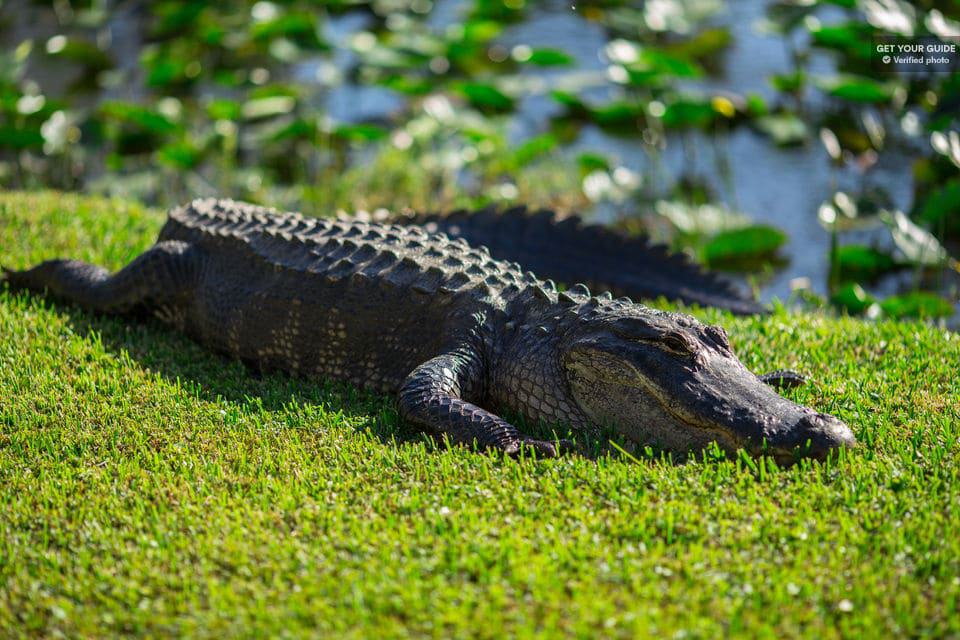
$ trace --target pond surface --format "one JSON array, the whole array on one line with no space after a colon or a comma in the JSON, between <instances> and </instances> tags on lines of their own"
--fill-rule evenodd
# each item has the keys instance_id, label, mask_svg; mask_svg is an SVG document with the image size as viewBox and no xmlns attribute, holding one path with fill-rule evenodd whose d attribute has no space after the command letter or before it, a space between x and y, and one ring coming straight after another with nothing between
<instances>
[{"instance_id":1,"label":"pond surface","mask_svg":"<svg viewBox=\"0 0 960 640\"><path fill-rule=\"evenodd\" d=\"M652 145L644 137L583 123L573 141L552 151L574 165L583 154L598 154L643 183L644 192L669 195L680 180L694 180L710 197L710 202L782 230L788 239L778 253L784 260L761 277L761 298L787 300L796 287L827 295L831 237L818 220L818 208L836 192L862 193L867 188L881 190L887 207L910 211L914 192L911 149L890 144L865 171L850 163L837 169L814 132L803 145L779 146L753 127L741 126L707 134L699 130L666 133L664 140ZM604 53L611 41L610 31L596 21L588 20L570 2L533 2L521 21L505 27L494 42L507 52L519 46L562 50L575 64L562 67L521 66L514 77L500 78L504 86L516 86L516 106L506 118L507 141L515 146L548 131L566 110L550 93L556 89L571 91L590 105L624 98L624 87L610 81L610 61ZM381 28L371 11L359 9L328 16L323 22L323 37L333 48L271 70L272 80L288 80L302 87L313 87L310 104L334 123L381 123L390 130L408 118L411 98L380 85L357 83L355 71L363 61L355 46L356 37ZM784 96L771 86L770 77L796 69L786 37L763 32L762 26L770 1L742 0L724 3L702 0L702 5L720 8L697 26L724 27L732 38L715 69L699 80L681 80L681 87L710 94L763 97L768 104L782 104ZM93 103L116 98L134 102L151 100L139 58L146 42L144 23L148 3L122 2L111 8L100 39L126 80L81 99ZM7 24L0 32L9 50L28 37L42 43L59 29L51 11L23 2L0 5L0 16ZM653 216L654 201L632 196L617 198L601 197L580 214L601 224ZM465 0L437 0L422 19L436 33L462 21L473 5ZM76 75L69 69L39 63L31 69L47 93L58 94ZM885 229L844 233L843 239L892 251L892 241ZM873 284L872 291L884 296L915 285L912 273L900 271ZM834 55L814 50L804 66L808 74L836 73ZM87 184L110 185L111 175L103 173L102 163L88 163ZM814 93L805 97L804 109L817 110L825 106L824 96ZM194 96L220 95L224 89L209 84L193 88ZM819 20L844 19L839 11L827 7L817 14ZM370 149L349 153L347 158L359 164L369 159ZM956 300L956 279L947 278L942 289ZM891 129L899 124L888 120L883 125ZM678 3L661 0L665 8Z\"/></svg>"},{"instance_id":2,"label":"pond surface","mask_svg":"<svg viewBox=\"0 0 960 640\"><path fill-rule=\"evenodd\" d=\"M775 147L767 137L743 127L718 137L695 132L686 143L701 150L690 155L674 136L654 162L649 156L650 148L637 138L612 135L589 123L581 130L577 141L562 150L572 161L583 152L601 153L643 176L658 172L673 176L691 173L706 181L728 206L785 231L789 239L782 252L786 264L762 284L761 299L789 299L793 286L806 286L820 294L826 294L830 235L817 220L818 207L838 189L855 190L863 179L855 170L839 171L831 167L825 148L815 141L800 147ZM581 96L600 103L617 97L618 89L605 80L608 63L603 54L610 37L601 26L586 20L564 2L541 3L524 22L508 28L497 40L509 49L517 45L558 48L575 58ZM778 97L768 80L771 75L787 73L792 66L782 37L761 34L759 27L769 3L765 0L736 0L710 21L731 31L732 44L725 53L722 76L699 82L698 86L744 95L757 93L772 101ZM551 118L561 115L562 107L548 95L551 89L564 86L570 70L525 72L543 81L519 103L509 128L511 142L518 144L549 129ZM388 117L403 107L404 97L385 88L343 85L330 92L324 104L330 116L347 122ZM870 180L883 186L895 207L907 211L911 205L913 185L908 157L888 151L871 171ZM356 13L331 20L330 39L346 46L351 35L371 26L368 15ZM440 29L459 20L469 4L461 0L440 0L431 14L430 24ZM639 213L630 205L615 207L603 202L583 215L600 223ZM317 76L317 66L331 64L325 59L300 65L294 77L306 83ZM829 57L821 56L810 63L810 71L830 72L834 65ZM904 278L893 276L878 284L880 291L892 292ZM729 177L723 177L713 150L719 148L731 170ZM858 241L885 243L885 233L859 234ZM340 68L348 68L357 61L346 52L336 55Z\"/></svg>"}]
</instances>

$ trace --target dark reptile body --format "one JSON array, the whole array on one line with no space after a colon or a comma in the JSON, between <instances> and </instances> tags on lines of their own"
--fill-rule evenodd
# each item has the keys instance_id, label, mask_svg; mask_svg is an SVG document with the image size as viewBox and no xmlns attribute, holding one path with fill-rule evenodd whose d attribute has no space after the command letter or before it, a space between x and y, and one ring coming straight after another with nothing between
<instances>
[{"instance_id":1,"label":"dark reptile body","mask_svg":"<svg viewBox=\"0 0 960 640\"><path fill-rule=\"evenodd\" d=\"M582 282L594 289L641 300L663 297L675 301L725 309L740 315L764 314L769 310L754 299L750 293L726 278L691 261L685 254L672 251L665 245L654 243L645 235L628 235L614 228L587 223L575 214L561 217L551 210L532 211L520 206L500 211L492 207L475 211L462 210L441 214L416 214L408 216L407 222L423 226L429 231L445 232L451 238L463 238L473 246L486 246L494 257L520 263L540 276L569 284Z\"/></svg>"},{"instance_id":2,"label":"dark reptile body","mask_svg":"<svg viewBox=\"0 0 960 640\"><path fill-rule=\"evenodd\" d=\"M854 442L850 429L834 418L794 404L771 391L734 357L722 328L703 325L690 316L659 311L608 295L592 296L583 284L562 292L518 265L493 259L487 249L418 226L316 219L227 200L205 199L173 210L155 245L114 275L97 266L70 260L51 260L26 271L4 271L12 287L42 290L94 310L119 313L145 309L209 347L263 370L280 369L299 376L337 379L397 395L400 414L411 423L456 442L515 453L526 445L545 455L556 455L555 444L530 439L496 414L504 409L535 422L566 425L580 432L595 431L597 423L609 424L636 441L655 441L676 449L698 448L714 440L729 450L771 442L785 455L807 442L817 456Z\"/></svg>"},{"instance_id":3,"label":"dark reptile body","mask_svg":"<svg viewBox=\"0 0 960 640\"><path fill-rule=\"evenodd\" d=\"M545 369L541 355L561 333L565 317L625 306L627 302L592 297L582 288L563 293L515 264L492 259L488 250L416 226L316 219L225 200L200 200L173 211L157 242L183 241L205 253L195 292L185 301L165 304L155 312L201 343L261 369L278 369L301 375L339 379L380 391L396 392L417 366L462 344L478 356L479 375L467 376L474 388L460 390L462 396L520 413L530 420L559 421L578 427L588 426L585 417L565 400L563 390L550 386L563 375Z\"/></svg>"}]
</instances>

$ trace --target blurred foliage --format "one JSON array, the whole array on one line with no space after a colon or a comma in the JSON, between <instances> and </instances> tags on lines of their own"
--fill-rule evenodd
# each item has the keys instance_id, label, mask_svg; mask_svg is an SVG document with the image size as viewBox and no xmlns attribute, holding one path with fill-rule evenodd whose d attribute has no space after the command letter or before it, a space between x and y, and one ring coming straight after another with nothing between
<instances>
[{"instance_id":1,"label":"blurred foliage","mask_svg":"<svg viewBox=\"0 0 960 640\"><path fill-rule=\"evenodd\" d=\"M692 135L705 134L716 141L743 126L770 140L772 154L780 148L822 144L833 172L859 176L858 190L826 193L818 217L831 236L829 298L850 312L937 316L948 308L915 296L874 301L863 287L888 274L914 269L913 289L941 280L930 275L957 269L948 249L960 240L960 74L892 72L878 67L873 45L879 37L923 36L948 41L960 34L960 1L781 0L769 2L761 30L783 39L794 68L767 78L774 96L740 95L717 89L734 36L719 18L728 7L720 0L597 1L570 5L585 28L598 29L606 36L601 71L559 46L541 47L513 42L509 30L556 6L532 0L201 0L122 3L105 0L0 3L0 34L6 45L0 60L0 186L11 188L51 187L107 191L165 205L215 192L326 216L342 208L438 208L517 200L564 208L615 207L624 228L659 235L714 267L769 272L783 262L777 251L790 239L774 227L756 224L687 168L664 180L637 173L612 156L575 147L583 132L593 127L630 139L656 161L668 144L680 144L693 155ZM895 211L871 176L883 153L893 150L913 160L914 202L910 212ZM513 142L512 117L534 96L551 105L545 128ZM844 238L866 229L885 230L887 242L874 245ZM832 73L811 62L818 56L832 59ZM370 111L370 99L391 107ZM335 96L348 107L331 108Z\"/></svg>"}]
</instances>

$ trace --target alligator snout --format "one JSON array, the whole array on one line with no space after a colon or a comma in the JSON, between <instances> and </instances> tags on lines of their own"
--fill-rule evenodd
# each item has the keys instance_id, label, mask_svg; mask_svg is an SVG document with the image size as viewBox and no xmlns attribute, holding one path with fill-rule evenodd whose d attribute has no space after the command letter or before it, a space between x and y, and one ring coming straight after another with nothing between
<instances>
[{"instance_id":1,"label":"alligator snout","mask_svg":"<svg viewBox=\"0 0 960 640\"><path fill-rule=\"evenodd\" d=\"M773 450L775 456L792 456L798 452L805 456L821 459L826 457L829 452L842 448L852 448L856 446L856 440L852 431L845 423L830 415L807 410L788 428L767 438L766 447Z\"/></svg>"}]
</instances>

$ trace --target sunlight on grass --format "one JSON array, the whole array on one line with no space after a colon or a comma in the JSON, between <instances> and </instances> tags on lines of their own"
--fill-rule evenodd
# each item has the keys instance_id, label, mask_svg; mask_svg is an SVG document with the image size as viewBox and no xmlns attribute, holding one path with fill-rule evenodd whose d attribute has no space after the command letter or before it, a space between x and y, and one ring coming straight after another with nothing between
<instances>
[{"instance_id":1,"label":"sunlight on grass","mask_svg":"<svg viewBox=\"0 0 960 640\"><path fill-rule=\"evenodd\" d=\"M0 629L32 635L296 635L311 631L367 637L413 633L437 637L567 635L715 637L724 632L753 636L924 635L939 637L960 634L960 510L958 336L929 326L777 312L766 319L735 318L709 310L696 315L725 325L741 358L754 370L794 367L812 376L816 383L788 395L852 424L862 446L839 461L780 468L768 461L710 459L682 464L615 454L594 460L571 456L549 461L515 460L438 447L399 423L390 399L339 385L275 375L260 379L155 323L100 317L32 295L0 292ZM152 243L163 214L127 203L49 193L0 195L0 264L17 267L59 254L87 258L115 268Z\"/></svg>"}]
</instances>

